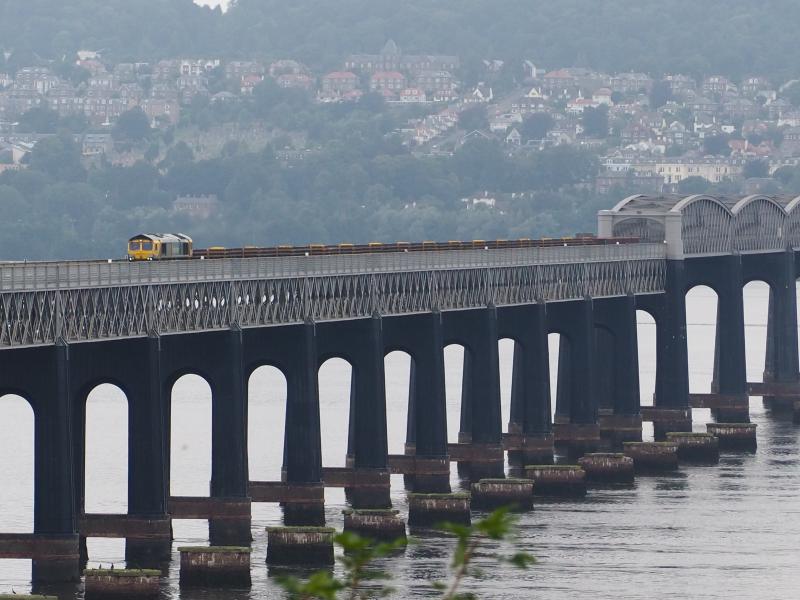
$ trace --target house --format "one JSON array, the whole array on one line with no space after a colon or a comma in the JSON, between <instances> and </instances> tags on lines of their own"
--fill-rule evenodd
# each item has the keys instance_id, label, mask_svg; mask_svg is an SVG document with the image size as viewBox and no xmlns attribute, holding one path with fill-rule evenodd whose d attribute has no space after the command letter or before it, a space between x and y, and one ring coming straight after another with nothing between
<instances>
[{"instance_id":1,"label":"house","mask_svg":"<svg viewBox=\"0 0 800 600\"><path fill-rule=\"evenodd\" d=\"M158 81L174 81L179 75L181 70L180 67L180 62L176 60L161 60L153 66L152 75L153 80Z\"/></svg>"},{"instance_id":2,"label":"house","mask_svg":"<svg viewBox=\"0 0 800 600\"><path fill-rule=\"evenodd\" d=\"M516 146L520 146L522 142L522 137L520 133L517 128L513 127L508 134L505 139L505 143Z\"/></svg>"},{"instance_id":3,"label":"house","mask_svg":"<svg viewBox=\"0 0 800 600\"><path fill-rule=\"evenodd\" d=\"M626 125L621 131L621 142L625 145L635 144L652 139L653 136L652 129L646 127L640 123L637 122Z\"/></svg>"},{"instance_id":4,"label":"house","mask_svg":"<svg viewBox=\"0 0 800 600\"><path fill-rule=\"evenodd\" d=\"M497 201L496 195L492 194L485 190L482 194L470 197L461 198L461 202L465 204L467 210L480 206L485 206L489 208L495 208Z\"/></svg>"},{"instance_id":5,"label":"house","mask_svg":"<svg viewBox=\"0 0 800 600\"><path fill-rule=\"evenodd\" d=\"M490 131L495 132L505 132L511 127L522 123L523 119L521 114L517 113L503 113L505 114L496 115L490 119Z\"/></svg>"},{"instance_id":6,"label":"house","mask_svg":"<svg viewBox=\"0 0 800 600\"><path fill-rule=\"evenodd\" d=\"M425 70L418 73L414 79L414 87L434 96L443 97L450 97L453 93L456 87L455 77L448 71L431 71Z\"/></svg>"},{"instance_id":7,"label":"house","mask_svg":"<svg viewBox=\"0 0 800 600\"><path fill-rule=\"evenodd\" d=\"M256 87L264 81L264 75L247 75L242 77L240 87L240 93L243 95L252 95Z\"/></svg>"},{"instance_id":8,"label":"house","mask_svg":"<svg viewBox=\"0 0 800 600\"><path fill-rule=\"evenodd\" d=\"M678 96L682 96L687 92L696 90L696 83L694 79L685 75L679 74L669 74L664 76L663 81L667 82L673 95Z\"/></svg>"},{"instance_id":9,"label":"house","mask_svg":"<svg viewBox=\"0 0 800 600\"><path fill-rule=\"evenodd\" d=\"M142 100L140 106L153 124L157 126L161 123L175 124L179 120L180 114L180 108L178 102L174 100L158 98L149 98Z\"/></svg>"},{"instance_id":10,"label":"house","mask_svg":"<svg viewBox=\"0 0 800 600\"><path fill-rule=\"evenodd\" d=\"M427 98L425 92L418 88L408 88L401 91L398 96L398 101L405 103L423 103L427 101Z\"/></svg>"},{"instance_id":11,"label":"house","mask_svg":"<svg viewBox=\"0 0 800 600\"><path fill-rule=\"evenodd\" d=\"M767 78L760 76L751 76L743 79L740 86L741 93L751 97L756 96L759 92L770 89L771 85Z\"/></svg>"},{"instance_id":12,"label":"house","mask_svg":"<svg viewBox=\"0 0 800 600\"><path fill-rule=\"evenodd\" d=\"M463 102L466 104L478 104L491 102L494 98L494 96L492 88L484 83L479 83L472 91L465 95Z\"/></svg>"},{"instance_id":13,"label":"house","mask_svg":"<svg viewBox=\"0 0 800 600\"><path fill-rule=\"evenodd\" d=\"M674 121L670 125L664 132L663 136L664 140L667 145L682 146L688 142L689 138L688 130L685 125L678 121Z\"/></svg>"},{"instance_id":14,"label":"house","mask_svg":"<svg viewBox=\"0 0 800 600\"><path fill-rule=\"evenodd\" d=\"M10 87L14 80L8 75L10 74L0 72L0 89Z\"/></svg>"},{"instance_id":15,"label":"house","mask_svg":"<svg viewBox=\"0 0 800 600\"><path fill-rule=\"evenodd\" d=\"M216 195L211 195L189 196L178 196L173 203L173 212L178 213L185 214L193 218L202 219L207 219L217 212L219 208L219 201Z\"/></svg>"},{"instance_id":16,"label":"house","mask_svg":"<svg viewBox=\"0 0 800 600\"><path fill-rule=\"evenodd\" d=\"M277 79L279 76L287 74L296 75L309 75L310 71L307 66L297 61L284 59L272 62L268 69L269 76ZM263 66L261 72L263 74Z\"/></svg>"},{"instance_id":17,"label":"house","mask_svg":"<svg viewBox=\"0 0 800 600\"><path fill-rule=\"evenodd\" d=\"M777 127L783 127L787 126L790 127L796 127L800 126L800 111L794 110L786 112L777 120Z\"/></svg>"},{"instance_id":18,"label":"house","mask_svg":"<svg viewBox=\"0 0 800 600\"><path fill-rule=\"evenodd\" d=\"M42 67L26 67L18 71L15 76L14 85L17 89L32 90L40 94L46 94L49 89L60 82L58 78L50 73L49 69Z\"/></svg>"},{"instance_id":19,"label":"house","mask_svg":"<svg viewBox=\"0 0 800 600\"><path fill-rule=\"evenodd\" d=\"M703 96L698 96L685 103L685 106L691 110L694 114L705 114L709 115L715 113L718 107L717 103Z\"/></svg>"},{"instance_id":20,"label":"house","mask_svg":"<svg viewBox=\"0 0 800 600\"><path fill-rule=\"evenodd\" d=\"M653 83L653 79L644 73L632 72L628 73L622 73L615 75L610 78L609 86L612 91L625 94L640 93L638 92L648 93L652 87Z\"/></svg>"},{"instance_id":21,"label":"house","mask_svg":"<svg viewBox=\"0 0 800 600\"><path fill-rule=\"evenodd\" d=\"M82 156L91 156L104 155L111 152L113 150L114 144L111 134L85 134L81 141Z\"/></svg>"},{"instance_id":22,"label":"house","mask_svg":"<svg viewBox=\"0 0 800 600\"><path fill-rule=\"evenodd\" d=\"M405 77L402 73L395 71L380 71L374 73L370 78L369 87L370 91L377 92L390 92L395 95L407 87Z\"/></svg>"},{"instance_id":23,"label":"house","mask_svg":"<svg viewBox=\"0 0 800 600\"><path fill-rule=\"evenodd\" d=\"M721 94L735 88L733 85L726 77L720 75L716 75L705 78L701 87L703 94L710 95Z\"/></svg>"},{"instance_id":24,"label":"house","mask_svg":"<svg viewBox=\"0 0 800 600\"><path fill-rule=\"evenodd\" d=\"M211 71L220 66L221 61L217 59L212 60L196 59L184 59L179 62L178 69L178 75L192 75L196 76L203 75Z\"/></svg>"},{"instance_id":25,"label":"house","mask_svg":"<svg viewBox=\"0 0 800 600\"><path fill-rule=\"evenodd\" d=\"M724 114L731 120L748 119L758 116L759 112L759 106L752 101L746 98L736 98L724 102L721 109Z\"/></svg>"},{"instance_id":26,"label":"house","mask_svg":"<svg viewBox=\"0 0 800 600\"><path fill-rule=\"evenodd\" d=\"M212 96L210 100L212 104L223 105L229 105L236 104L240 100L238 96L230 92L224 91L216 93Z\"/></svg>"},{"instance_id":27,"label":"house","mask_svg":"<svg viewBox=\"0 0 800 600\"><path fill-rule=\"evenodd\" d=\"M263 77L266 71L264 65L256 61L230 61L225 64L224 69L226 79L230 81L241 81L244 77L255 76Z\"/></svg>"},{"instance_id":28,"label":"house","mask_svg":"<svg viewBox=\"0 0 800 600\"><path fill-rule=\"evenodd\" d=\"M662 176L650 173L637 173L632 171L627 173L617 172L606 172L598 174L595 179L595 192L601 194L607 194L611 192L616 188L621 188L627 190L635 191L639 193L652 193L656 194L661 193L664 184L664 180Z\"/></svg>"},{"instance_id":29,"label":"house","mask_svg":"<svg viewBox=\"0 0 800 600\"><path fill-rule=\"evenodd\" d=\"M613 102L611 98L613 91L609 88L601 88L593 93L592 98L593 102L597 105L601 105L612 106Z\"/></svg>"},{"instance_id":30,"label":"house","mask_svg":"<svg viewBox=\"0 0 800 600\"><path fill-rule=\"evenodd\" d=\"M778 98L778 99L767 104L766 108L769 120L781 119L784 113L794 110L792 104L784 98Z\"/></svg>"},{"instance_id":31,"label":"house","mask_svg":"<svg viewBox=\"0 0 800 600\"><path fill-rule=\"evenodd\" d=\"M346 72L332 72L323 76L321 80L321 96L329 98L336 98L344 96L349 93L355 91L359 85L359 78L354 73L345 71Z\"/></svg>"},{"instance_id":32,"label":"house","mask_svg":"<svg viewBox=\"0 0 800 600\"><path fill-rule=\"evenodd\" d=\"M315 82L313 78L308 75L300 73L285 73L280 75L276 78L276 82L279 87L286 89L294 89L311 90Z\"/></svg>"}]
</instances>

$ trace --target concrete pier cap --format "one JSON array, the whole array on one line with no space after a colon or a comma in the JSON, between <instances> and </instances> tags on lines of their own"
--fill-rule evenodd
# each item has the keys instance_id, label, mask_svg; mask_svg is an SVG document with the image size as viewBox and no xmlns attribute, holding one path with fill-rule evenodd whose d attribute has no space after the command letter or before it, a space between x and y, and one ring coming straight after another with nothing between
<instances>
[{"instance_id":1,"label":"concrete pier cap","mask_svg":"<svg viewBox=\"0 0 800 600\"><path fill-rule=\"evenodd\" d=\"M586 473L580 465L529 465L525 467L526 477L534 481L535 495L558 496L584 496L586 492Z\"/></svg>"},{"instance_id":2,"label":"concrete pier cap","mask_svg":"<svg viewBox=\"0 0 800 600\"><path fill-rule=\"evenodd\" d=\"M161 571L153 569L88 569L84 572L85 598L89 600L93 599L120 598L158 597L160 591L160 583Z\"/></svg>"},{"instance_id":3,"label":"concrete pier cap","mask_svg":"<svg viewBox=\"0 0 800 600\"><path fill-rule=\"evenodd\" d=\"M346 509L342 511L344 516L344 531L350 531L362 537L378 541L392 541L406 538L406 529L404 521L400 518L398 510L390 509Z\"/></svg>"},{"instance_id":4,"label":"concrete pier cap","mask_svg":"<svg viewBox=\"0 0 800 600\"><path fill-rule=\"evenodd\" d=\"M719 439L715 436L709 433L681 432L668 432L666 435L667 441L675 442L678 446L677 453L679 460L715 463L719 461Z\"/></svg>"},{"instance_id":5,"label":"concrete pier cap","mask_svg":"<svg viewBox=\"0 0 800 600\"><path fill-rule=\"evenodd\" d=\"M755 451L757 447L757 437L756 435L757 425L752 423L707 423L707 432L718 438L720 449L745 450Z\"/></svg>"},{"instance_id":6,"label":"concrete pier cap","mask_svg":"<svg viewBox=\"0 0 800 600\"><path fill-rule=\"evenodd\" d=\"M431 527L443 522L459 523L467 525L471 523L471 496L467 493L430 494L409 493L408 497L409 515L409 526Z\"/></svg>"},{"instance_id":7,"label":"concrete pier cap","mask_svg":"<svg viewBox=\"0 0 800 600\"><path fill-rule=\"evenodd\" d=\"M670 441L665 441L661 442L626 442L622 445L624 454L632 459L634 463L634 468L637 473L641 472L654 471L675 470L678 466L678 443Z\"/></svg>"},{"instance_id":8,"label":"concrete pier cap","mask_svg":"<svg viewBox=\"0 0 800 600\"><path fill-rule=\"evenodd\" d=\"M591 481L618 483L632 483L634 480L634 460L622 453L591 453L585 455L578 460L578 464L583 468L586 473L586 478Z\"/></svg>"},{"instance_id":9,"label":"concrete pier cap","mask_svg":"<svg viewBox=\"0 0 800 600\"><path fill-rule=\"evenodd\" d=\"M533 480L522 478L508 478L504 479L483 479L471 485L471 499L472 507L477 509L490 510L507 506L519 511L529 510L533 508L534 484Z\"/></svg>"},{"instance_id":10,"label":"concrete pier cap","mask_svg":"<svg viewBox=\"0 0 800 600\"><path fill-rule=\"evenodd\" d=\"M335 529L326 527L267 527L268 538L266 563L270 565L281 565L285 566L294 565L322 566L334 564L334 551L333 544Z\"/></svg>"},{"instance_id":11,"label":"concrete pier cap","mask_svg":"<svg viewBox=\"0 0 800 600\"><path fill-rule=\"evenodd\" d=\"M178 548L181 557L180 564L180 586L201 586L205 587L226 586L246 586L250 584L250 559L251 551L250 547L232 546L215 546L205 547L182 547Z\"/></svg>"}]
</instances>

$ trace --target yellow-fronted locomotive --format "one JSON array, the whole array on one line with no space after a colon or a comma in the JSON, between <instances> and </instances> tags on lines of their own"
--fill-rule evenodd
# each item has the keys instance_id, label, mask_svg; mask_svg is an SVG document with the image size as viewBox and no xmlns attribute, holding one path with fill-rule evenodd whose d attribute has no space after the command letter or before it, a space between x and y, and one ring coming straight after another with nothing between
<instances>
[{"instance_id":1,"label":"yellow-fronted locomotive","mask_svg":"<svg viewBox=\"0 0 800 600\"><path fill-rule=\"evenodd\" d=\"M166 234L153 233L149 234L139 234L129 239L127 253L130 261L187 258L193 256L193 243L191 238L184 234Z\"/></svg>"}]
</instances>

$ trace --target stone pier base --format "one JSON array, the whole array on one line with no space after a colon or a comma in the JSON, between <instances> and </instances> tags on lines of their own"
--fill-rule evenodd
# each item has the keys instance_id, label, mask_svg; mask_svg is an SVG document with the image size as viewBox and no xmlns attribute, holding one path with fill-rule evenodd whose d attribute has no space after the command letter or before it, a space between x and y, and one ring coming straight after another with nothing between
<instances>
[{"instance_id":1,"label":"stone pier base","mask_svg":"<svg viewBox=\"0 0 800 600\"><path fill-rule=\"evenodd\" d=\"M715 463L719 461L719 440L713 435L709 433L673 432L667 434L667 441L675 442L678 446L677 453L679 460Z\"/></svg>"},{"instance_id":2,"label":"stone pier base","mask_svg":"<svg viewBox=\"0 0 800 600\"><path fill-rule=\"evenodd\" d=\"M588 452L595 452L601 448L603 444L600 433L600 428L598 424L583 424L561 423L554 423L553 427L554 441L556 446L567 450L569 456L578 457Z\"/></svg>"},{"instance_id":3,"label":"stone pier base","mask_svg":"<svg viewBox=\"0 0 800 600\"><path fill-rule=\"evenodd\" d=\"M319 566L330 565L334 563L333 539L336 531L332 528L316 527L273 527L268 529L268 541L266 563L272 565L298 565Z\"/></svg>"},{"instance_id":4,"label":"stone pier base","mask_svg":"<svg viewBox=\"0 0 800 600\"><path fill-rule=\"evenodd\" d=\"M126 598L157 597L160 592L160 571L156 570L122 569L94 569L85 571L85 600L103 600L109 598Z\"/></svg>"},{"instance_id":5,"label":"stone pier base","mask_svg":"<svg viewBox=\"0 0 800 600\"><path fill-rule=\"evenodd\" d=\"M796 424L800 424L800 398L793 400L793 422Z\"/></svg>"},{"instance_id":6,"label":"stone pier base","mask_svg":"<svg viewBox=\"0 0 800 600\"><path fill-rule=\"evenodd\" d=\"M554 438L552 433L538 434L509 433L504 436L504 446L508 452L509 466L514 467L523 467L528 464L549 464L553 462L554 448Z\"/></svg>"},{"instance_id":7,"label":"stone pier base","mask_svg":"<svg viewBox=\"0 0 800 600\"><path fill-rule=\"evenodd\" d=\"M656 441L665 441L667 432L691 432L692 428L692 412L691 408L663 408L656 406L640 406L642 421L649 421L653 423L654 433L654 437Z\"/></svg>"},{"instance_id":8,"label":"stone pier base","mask_svg":"<svg viewBox=\"0 0 800 600\"><path fill-rule=\"evenodd\" d=\"M469 494L456 493L452 494L422 494L412 493L408 495L409 517L409 526L429 527L444 522L448 522L464 524L471 524L470 510L471 506L471 499Z\"/></svg>"},{"instance_id":9,"label":"stone pier base","mask_svg":"<svg viewBox=\"0 0 800 600\"><path fill-rule=\"evenodd\" d=\"M678 444L674 442L628 442L624 444L624 454L629 457L634 461L634 468L637 473L652 471L657 471L674 470L678 468Z\"/></svg>"},{"instance_id":10,"label":"stone pier base","mask_svg":"<svg viewBox=\"0 0 800 600\"><path fill-rule=\"evenodd\" d=\"M719 448L722 449L755 451L757 447L756 424L748 423L709 423L707 426L707 432L718 438Z\"/></svg>"},{"instance_id":11,"label":"stone pier base","mask_svg":"<svg viewBox=\"0 0 800 600\"><path fill-rule=\"evenodd\" d=\"M58 600L58 596L32 595L8 594L0 594L0 600Z\"/></svg>"},{"instance_id":12,"label":"stone pier base","mask_svg":"<svg viewBox=\"0 0 800 600\"><path fill-rule=\"evenodd\" d=\"M530 465L526 467L526 477L533 480L535 495L560 496L584 496L586 492L586 472L578 465Z\"/></svg>"},{"instance_id":13,"label":"stone pier base","mask_svg":"<svg viewBox=\"0 0 800 600\"><path fill-rule=\"evenodd\" d=\"M533 509L534 482L529 479L483 479L471 485L471 502L474 509L492 510L501 507L507 506L520 511Z\"/></svg>"},{"instance_id":14,"label":"stone pier base","mask_svg":"<svg viewBox=\"0 0 800 600\"><path fill-rule=\"evenodd\" d=\"M388 509L377 509L373 510L363 509L347 509L343 511L344 517L344 530L353 532L365 538L380 541L392 541L406 538L406 531L405 524L399 516L399 511Z\"/></svg>"},{"instance_id":15,"label":"stone pier base","mask_svg":"<svg viewBox=\"0 0 800 600\"><path fill-rule=\"evenodd\" d=\"M579 465L583 468L589 481L618 483L632 483L634 480L634 460L631 458L620 453L592 453L585 455L578 460Z\"/></svg>"},{"instance_id":16,"label":"stone pier base","mask_svg":"<svg viewBox=\"0 0 800 600\"><path fill-rule=\"evenodd\" d=\"M210 547L184 547L178 548L181 557L180 564L180 586L209 587L226 586L245 587L250 585L250 548L244 547L233 547L214 546Z\"/></svg>"},{"instance_id":17,"label":"stone pier base","mask_svg":"<svg viewBox=\"0 0 800 600\"><path fill-rule=\"evenodd\" d=\"M477 481L483 478L503 477L505 465L503 448L502 444L481 444L461 441L457 444L448 444L449 459L458 463L458 472L460 477L473 481ZM462 440L466 439L462 433L458 438Z\"/></svg>"},{"instance_id":18,"label":"stone pier base","mask_svg":"<svg viewBox=\"0 0 800 600\"><path fill-rule=\"evenodd\" d=\"M641 415L627 415L601 414L598 419L601 438L607 442L611 448L617 449L621 449L623 444L630 441L637 442L642 440L642 419Z\"/></svg>"}]
</instances>

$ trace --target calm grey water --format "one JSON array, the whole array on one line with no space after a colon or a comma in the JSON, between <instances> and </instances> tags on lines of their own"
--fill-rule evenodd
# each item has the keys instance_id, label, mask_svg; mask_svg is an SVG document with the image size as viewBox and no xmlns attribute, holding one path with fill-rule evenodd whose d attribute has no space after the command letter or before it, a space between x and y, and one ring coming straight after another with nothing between
<instances>
[{"instance_id":1,"label":"calm grey water","mask_svg":"<svg viewBox=\"0 0 800 600\"><path fill-rule=\"evenodd\" d=\"M478 561L485 568L486 580L470 582L469 589L482 598L657 598L664 597L797 599L800 577L797 565L800 554L800 428L763 410L760 398L751 399L751 414L758 427L759 450L754 454L725 454L718 466L684 467L672 476L638 478L633 488L592 490L585 501L539 502L534 511L521 516L518 545L538 557L539 564L526 572L495 566L490 549ZM90 396L88 412L87 512L124 512L126 508L126 405L121 391L102 385ZM210 391L203 380L187 375L173 391L172 494L207 495L210 472ZM0 531L32 531L32 412L20 398L3 397L0 406ZM255 373L250 383L250 479L278 479L280 470L285 383L278 373L266 368ZM431 535L385 563L394 575L398 598L432 598L428 580L445 578L453 540L439 535ZM349 392L349 366L332 359L320 371L324 465L344 466ZM254 505L252 589L235 592L179 591L176 555L164 598L234 599L282 597L265 567L266 526L281 524L278 506ZM692 391L708 391L711 377L716 299L712 291L699 287L688 296L689 348ZM390 452L403 452L409 359L400 353L386 357ZM767 286L752 283L745 290L749 380L762 379L767 299ZM640 312L640 360L643 399L651 398L654 386L655 330L651 320ZM449 431L452 442L457 438L461 361L460 348L446 349ZM0 560L0 593L29 591L30 562ZM124 562L124 541L89 539L90 565ZM205 521L175 521L175 546L208 543ZM508 418L512 344L504 340L500 345L504 424ZM326 490L328 522L340 528L345 504L343 490ZM393 477L393 503L404 513L407 507L401 477ZM704 431L710 411L695 410L695 430ZM652 427L646 426L644 439L652 439ZM63 597L80 596L79 588Z\"/></svg>"}]
</instances>

